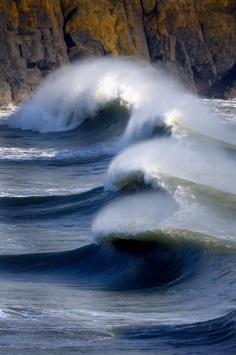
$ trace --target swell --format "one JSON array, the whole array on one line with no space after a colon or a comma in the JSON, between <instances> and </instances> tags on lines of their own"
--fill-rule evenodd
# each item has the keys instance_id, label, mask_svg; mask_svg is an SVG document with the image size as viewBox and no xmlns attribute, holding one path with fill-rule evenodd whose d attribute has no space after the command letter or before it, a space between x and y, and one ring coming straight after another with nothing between
<instances>
[{"instance_id":1,"label":"swell","mask_svg":"<svg viewBox=\"0 0 236 355\"><path fill-rule=\"evenodd\" d=\"M64 215L77 212L81 215L89 215L97 211L104 204L114 198L116 194L109 194L103 191L103 187L102 186L77 194L67 195L39 196L17 197L0 197L0 207L1 211L0 218L5 222L12 222L12 220L25 219L25 220L36 219L60 218Z\"/></svg>"},{"instance_id":2,"label":"swell","mask_svg":"<svg viewBox=\"0 0 236 355\"><path fill-rule=\"evenodd\" d=\"M73 282L85 287L96 287L110 289L128 290L155 287L159 287L173 284L184 280L195 272L203 254L203 250L197 246L192 247L167 243L163 240L161 242L155 238L147 240L143 239L126 239L118 236L110 240L104 240L98 244L90 244L78 249L70 251L53 253L30 254L10 256L8 255L0 257L0 270L2 277L6 276L21 280L44 281L54 280L53 281Z\"/></svg>"},{"instance_id":3,"label":"swell","mask_svg":"<svg viewBox=\"0 0 236 355\"><path fill-rule=\"evenodd\" d=\"M212 238L189 231L172 231L164 232L146 233L134 236L114 234L105 237L95 244L89 244L81 248L69 251L45 253L16 255L1 255L0 260L0 271L1 277L9 277L17 280L46 281L73 283L86 288L95 287L115 290L130 290L154 287L168 287L172 286L202 272L204 268L209 266L209 260L214 260L218 256L222 258L234 256L236 248L234 244L225 244Z\"/></svg>"},{"instance_id":4,"label":"swell","mask_svg":"<svg viewBox=\"0 0 236 355\"><path fill-rule=\"evenodd\" d=\"M236 311L232 311L218 318L202 322L198 322L190 324L174 325L135 326L130 327L117 330L118 336L123 339L140 341L149 343L149 346L156 346L159 344L172 346L175 350L180 349L182 354L183 349L190 351L194 347L194 354L198 353L198 350L201 355L204 348L204 353L219 354L225 353L230 354L234 353L236 348Z\"/></svg>"}]
</instances>

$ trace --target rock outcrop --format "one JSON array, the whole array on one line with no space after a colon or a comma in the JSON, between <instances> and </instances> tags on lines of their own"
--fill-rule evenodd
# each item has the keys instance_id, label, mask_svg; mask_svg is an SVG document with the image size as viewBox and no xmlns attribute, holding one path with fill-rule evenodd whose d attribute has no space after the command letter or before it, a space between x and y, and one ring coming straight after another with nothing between
<instances>
[{"instance_id":1,"label":"rock outcrop","mask_svg":"<svg viewBox=\"0 0 236 355\"><path fill-rule=\"evenodd\" d=\"M236 0L157 0L155 1L143 0L144 22L150 56L153 61L162 61L173 71L192 83L201 94L219 94L223 95L224 91L230 90L231 84L227 78L236 79L235 75L236 53Z\"/></svg>"},{"instance_id":2,"label":"rock outcrop","mask_svg":"<svg viewBox=\"0 0 236 355\"><path fill-rule=\"evenodd\" d=\"M0 104L6 104L10 102L19 103L30 95L46 75L57 67L79 58L87 56L116 55L137 56L153 62L161 62L169 70L194 90L204 95L235 96L236 86L236 0L230 0L78 0L0 0Z\"/></svg>"},{"instance_id":3,"label":"rock outcrop","mask_svg":"<svg viewBox=\"0 0 236 355\"><path fill-rule=\"evenodd\" d=\"M12 101L18 103L28 96L36 87L44 76L52 70L68 62L67 55L67 47L63 40L63 16L61 8L60 0L40 0L24 0L20 1L4 0L0 0L0 78L1 82L0 87L0 103L4 103Z\"/></svg>"}]
</instances>

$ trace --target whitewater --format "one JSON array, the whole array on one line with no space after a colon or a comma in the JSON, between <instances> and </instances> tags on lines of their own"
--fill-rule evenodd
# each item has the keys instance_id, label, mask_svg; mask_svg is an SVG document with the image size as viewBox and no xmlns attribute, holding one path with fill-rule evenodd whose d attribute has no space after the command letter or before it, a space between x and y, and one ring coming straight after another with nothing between
<instances>
[{"instance_id":1,"label":"whitewater","mask_svg":"<svg viewBox=\"0 0 236 355\"><path fill-rule=\"evenodd\" d=\"M3 339L0 343L6 354L28 353L75 354L86 352L128 354L148 353L179 354L232 354L236 346L235 328L236 252L236 100L210 100L202 99L191 93L162 69L138 60L104 58L83 61L66 66L49 75L32 98L20 106L1 110L0 117L0 225L0 273L2 289L0 317L3 323Z\"/></svg>"}]
</instances>

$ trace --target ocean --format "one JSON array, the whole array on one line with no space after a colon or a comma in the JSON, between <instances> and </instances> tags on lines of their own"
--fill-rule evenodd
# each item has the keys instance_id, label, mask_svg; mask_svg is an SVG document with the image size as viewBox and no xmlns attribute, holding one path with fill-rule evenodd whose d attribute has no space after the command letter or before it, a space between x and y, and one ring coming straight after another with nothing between
<instances>
[{"instance_id":1,"label":"ocean","mask_svg":"<svg viewBox=\"0 0 236 355\"><path fill-rule=\"evenodd\" d=\"M6 354L170 354L236 354L236 100L209 100L196 97L160 69L139 61L107 58L83 61L60 69L48 77L30 100L18 107L2 108L0 112L0 312L0 354Z\"/></svg>"}]
</instances>

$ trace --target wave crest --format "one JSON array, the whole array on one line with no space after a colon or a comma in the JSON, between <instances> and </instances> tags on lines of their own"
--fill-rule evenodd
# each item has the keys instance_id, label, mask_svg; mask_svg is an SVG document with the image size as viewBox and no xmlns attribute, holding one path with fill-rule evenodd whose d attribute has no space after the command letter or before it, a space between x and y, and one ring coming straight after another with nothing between
<instances>
[{"instance_id":1,"label":"wave crest","mask_svg":"<svg viewBox=\"0 0 236 355\"><path fill-rule=\"evenodd\" d=\"M225 127L215 120L215 115L207 108L200 104L199 100L168 78L160 68L156 69L147 63L125 59L102 58L74 64L63 68L50 75L43 83L31 100L22 105L19 110L12 115L8 122L11 127L35 131L43 133L71 130L79 126L86 118L94 118L99 110L103 108L109 103L118 100L120 104L130 110L131 116L123 137L124 144L140 139L147 138L156 133L162 133L169 134L172 126L175 133L184 131L183 127L189 127L197 131L217 137L222 137L222 128L225 132ZM227 140L234 141L231 135ZM231 132L227 132L228 137Z\"/></svg>"}]
</instances>

